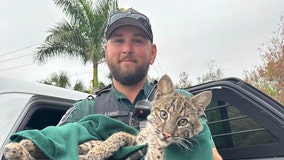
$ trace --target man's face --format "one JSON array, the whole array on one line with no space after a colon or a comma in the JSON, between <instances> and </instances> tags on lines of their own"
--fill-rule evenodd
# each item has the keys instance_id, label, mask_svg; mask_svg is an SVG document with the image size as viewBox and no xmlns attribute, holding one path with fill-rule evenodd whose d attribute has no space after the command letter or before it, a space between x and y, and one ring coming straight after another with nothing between
<instances>
[{"instance_id":1,"label":"man's face","mask_svg":"<svg viewBox=\"0 0 284 160\"><path fill-rule=\"evenodd\" d=\"M149 67L149 65L153 64L155 59L157 50L155 44L152 44L146 34L140 29L134 26L125 26L119 28L113 32L105 46L105 53L106 61L109 67L113 77L115 80L124 85L133 85L139 82L144 79L147 74Z\"/></svg>"}]
</instances>

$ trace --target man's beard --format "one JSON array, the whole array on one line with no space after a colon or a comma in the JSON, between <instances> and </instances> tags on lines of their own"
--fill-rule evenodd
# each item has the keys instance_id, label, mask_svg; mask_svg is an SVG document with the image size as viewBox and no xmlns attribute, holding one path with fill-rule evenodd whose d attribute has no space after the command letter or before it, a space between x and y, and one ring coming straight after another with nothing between
<instances>
[{"instance_id":1,"label":"man's beard","mask_svg":"<svg viewBox=\"0 0 284 160\"><path fill-rule=\"evenodd\" d=\"M109 64L109 67L112 75L114 79L123 85L130 85L128 86L134 85L138 83L142 80L144 79L147 74L149 68L149 64L146 64L142 66L136 67L135 69L131 69L126 71L121 70L119 67Z\"/></svg>"}]
</instances>

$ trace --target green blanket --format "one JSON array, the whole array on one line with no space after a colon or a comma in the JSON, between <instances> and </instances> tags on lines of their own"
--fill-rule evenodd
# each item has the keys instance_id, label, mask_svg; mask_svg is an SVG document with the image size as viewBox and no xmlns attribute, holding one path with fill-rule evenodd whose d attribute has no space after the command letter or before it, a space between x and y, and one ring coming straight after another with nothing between
<instances>
[{"instance_id":1,"label":"green blanket","mask_svg":"<svg viewBox=\"0 0 284 160\"><path fill-rule=\"evenodd\" d=\"M94 115L90 115L84 118L78 122L70 123L66 124L62 126L51 126L46 128L42 130L29 130L18 132L14 134L10 137L11 141L19 141L24 138L32 140L50 159L55 160L73 160L78 159L78 152L77 148L80 143L87 141L91 139L96 139L103 140L105 139L114 133L120 131L124 131L133 134L137 134L137 130L119 121L115 120L103 115L95 114ZM203 131L197 136L193 138L189 146L191 150L187 150L179 146L173 145L168 146L165 150L166 154L166 159L171 160L173 159L178 160L183 160L187 159L196 160L212 160L212 150L210 138L210 131L206 126ZM112 159L126 159L130 155L145 146L140 145L136 146L123 147L113 155Z\"/></svg>"}]
</instances>

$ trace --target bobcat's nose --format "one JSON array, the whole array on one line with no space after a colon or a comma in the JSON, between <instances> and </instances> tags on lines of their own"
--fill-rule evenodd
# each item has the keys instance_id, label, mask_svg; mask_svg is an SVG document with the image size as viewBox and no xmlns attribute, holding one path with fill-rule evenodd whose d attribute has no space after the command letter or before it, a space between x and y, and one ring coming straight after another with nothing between
<instances>
[{"instance_id":1,"label":"bobcat's nose","mask_svg":"<svg viewBox=\"0 0 284 160\"><path fill-rule=\"evenodd\" d=\"M165 140L166 139L167 139L171 137L171 134L167 133L168 132L163 132L162 134Z\"/></svg>"}]
</instances>

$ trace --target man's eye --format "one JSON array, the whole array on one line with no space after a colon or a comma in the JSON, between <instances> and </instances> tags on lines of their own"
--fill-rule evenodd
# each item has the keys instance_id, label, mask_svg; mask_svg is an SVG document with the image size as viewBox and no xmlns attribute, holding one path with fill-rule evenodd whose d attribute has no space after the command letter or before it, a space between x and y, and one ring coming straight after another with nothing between
<instances>
[{"instance_id":1,"label":"man's eye","mask_svg":"<svg viewBox=\"0 0 284 160\"><path fill-rule=\"evenodd\" d=\"M124 41L121 39L117 39L113 42L118 43L122 43Z\"/></svg>"},{"instance_id":2,"label":"man's eye","mask_svg":"<svg viewBox=\"0 0 284 160\"><path fill-rule=\"evenodd\" d=\"M143 41L139 39L136 39L132 41L136 44L142 44L143 42Z\"/></svg>"}]
</instances>

